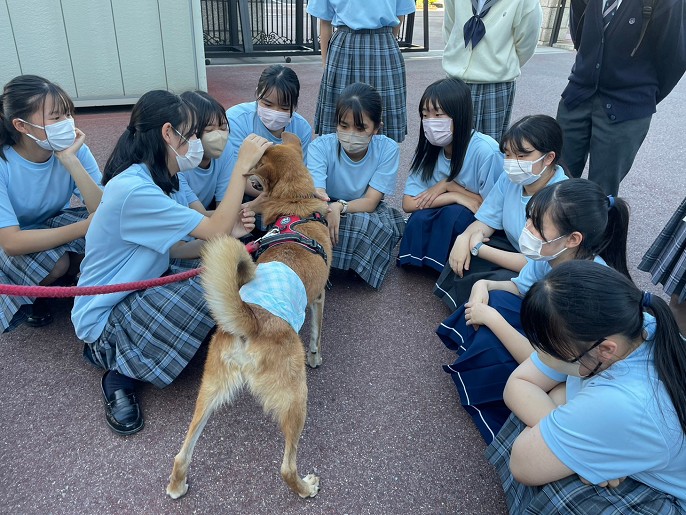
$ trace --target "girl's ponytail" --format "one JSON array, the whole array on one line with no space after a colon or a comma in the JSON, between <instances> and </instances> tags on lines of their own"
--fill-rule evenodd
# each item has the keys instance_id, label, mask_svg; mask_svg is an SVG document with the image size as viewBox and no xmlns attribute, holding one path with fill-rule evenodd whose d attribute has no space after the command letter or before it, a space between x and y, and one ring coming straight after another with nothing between
<instances>
[{"instance_id":1,"label":"girl's ponytail","mask_svg":"<svg viewBox=\"0 0 686 515\"><path fill-rule=\"evenodd\" d=\"M606 262L610 266L630 279L626 257L629 220L629 205L621 198L616 198L612 196L608 196L608 218L606 228L602 238L603 244L598 253Z\"/></svg>"},{"instance_id":2,"label":"girl's ponytail","mask_svg":"<svg viewBox=\"0 0 686 515\"><path fill-rule=\"evenodd\" d=\"M673 404L683 432L686 436L686 386L684 380L686 376L686 342L681 336L677 324L667 303L660 297L648 294L643 294L642 308L650 310L656 319L656 328L653 346L653 360L660 380L665 387Z\"/></svg>"}]
</instances>

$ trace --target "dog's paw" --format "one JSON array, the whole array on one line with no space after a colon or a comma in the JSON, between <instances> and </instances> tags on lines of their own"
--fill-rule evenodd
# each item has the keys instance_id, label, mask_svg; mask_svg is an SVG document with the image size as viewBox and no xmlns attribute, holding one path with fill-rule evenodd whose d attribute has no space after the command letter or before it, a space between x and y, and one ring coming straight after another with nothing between
<instances>
[{"instance_id":1,"label":"dog's paw","mask_svg":"<svg viewBox=\"0 0 686 515\"><path fill-rule=\"evenodd\" d=\"M170 482L166 489L166 493L173 499L177 499L181 497L187 493L188 489L188 484L184 481L175 485Z\"/></svg>"},{"instance_id":2,"label":"dog's paw","mask_svg":"<svg viewBox=\"0 0 686 515\"><path fill-rule=\"evenodd\" d=\"M320 478L313 474L309 474L302 479L307 485L310 489L308 493L304 495L300 493L300 497L305 498L312 497L316 496L319 491L320 485L319 487Z\"/></svg>"},{"instance_id":3,"label":"dog's paw","mask_svg":"<svg viewBox=\"0 0 686 515\"><path fill-rule=\"evenodd\" d=\"M307 363L310 368L318 368L322 363L322 358L320 353L317 353L309 352L307 356Z\"/></svg>"}]
</instances>

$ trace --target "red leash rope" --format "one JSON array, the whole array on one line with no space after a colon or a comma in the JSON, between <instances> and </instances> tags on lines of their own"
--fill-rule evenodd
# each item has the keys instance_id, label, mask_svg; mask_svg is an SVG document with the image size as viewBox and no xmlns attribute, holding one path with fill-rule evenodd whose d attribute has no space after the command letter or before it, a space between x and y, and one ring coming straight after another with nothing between
<instances>
[{"instance_id":1,"label":"red leash rope","mask_svg":"<svg viewBox=\"0 0 686 515\"><path fill-rule=\"evenodd\" d=\"M180 273L142 281L111 285L80 287L76 286L70 287L30 286L0 284L0 294L11 296L19 296L49 298L64 298L78 296L87 296L139 290L168 284L173 282L180 281L194 277L203 272L203 267Z\"/></svg>"}]
</instances>

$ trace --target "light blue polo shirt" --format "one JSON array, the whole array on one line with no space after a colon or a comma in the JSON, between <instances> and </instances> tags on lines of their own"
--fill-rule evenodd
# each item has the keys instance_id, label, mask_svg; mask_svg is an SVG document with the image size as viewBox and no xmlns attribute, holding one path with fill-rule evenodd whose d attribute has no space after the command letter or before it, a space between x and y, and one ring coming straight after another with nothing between
<instances>
[{"instance_id":1,"label":"light blue polo shirt","mask_svg":"<svg viewBox=\"0 0 686 515\"><path fill-rule=\"evenodd\" d=\"M318 137L311 144L307 155L306 164L313 178L316 188L325 188L329 196L333 199L353 200L363 197L369 186L386 195L391 195L395 190L399 164L399 146L397 142L383 135L376 135L372 137L366 155L358 162L352 161L343 149L338 152L338 136L334 133Z\"/></svg>"},{"instance_id":2,"label":"light blue polo shirt","mask_svg":"<svg viewBox=\"0 0 686 515\"><path fill-rule=\"evenodd\" d=\"M489 136L474 131L469 142L463 165L458 175L453 181L473 193L479 194L482 198L486 198L500 176L504 174L504 157L500 150L497 142ZM450 161L441 149L431 180L427 182L421 180L421 171L411 173L406 182L404 194L414 197L422 193L439 182L448 178L450 171Z\"/></svg>"},{"instance_id":3,"label":"light blue polo shirt","mask_svg":"<svg viewBox=\"0 0 686 515\"><path fill-rule=\"evenodd\" d=\"M135 164L111 179L105 187L101 203L93 217L86 235L86 254L81 266L81 274L78 286L90 286L116 284L160 277L169 268L169 249L196 228L204 217L196 211L180 204L173 198L167 195L154 183L146 166L141 164ZM72 320L78 337L87 342L94 342L101 335L113 307L131 292L104 295L76 297L72 314Z\"/></svg>"},{"instance_id":4,"label":"light blue polo shirt","mask_svg":"<svg viewBox=\"0 0 686 515\"><path fill-rule=\"evenodd\" d=\"M307 7L307 12L314 17L331 22L333 26L345 25L354 30L367 29L375 29L388 26L393 27L399 24L398 16L406 15L416 11L415 0L377 0L362 2L351 0L309 0Z\"/></svg>"},{"instance_id":5,"label":"light blue polo shirt","mask_svg":"<svg viewBox=\"0 0 686 515\"><path fill-rule=\"evenodd\" d=\"M231 153L228 143L219 158L211 159L208 169L203 169L199 167L180 173L179 177L184 177L190 187L206 210L214 198L218 203L223 199L230 180L233 168L230 157Z\"/></svg>"},{"instance_id":6,"label":"light blue polo shirt","mask_svg":"<svg viewBox=\"0 0 686 515\"><path fill-rule=\"evenodd\" d=\"M567 402L554 410L540 422L541 434L546 444L557 458L577 474L595 484L612 479L628 476L651 487L675 496L686 506L686 443L674 407L667 391L657 375L652 354L656 322L653 316L645 314L644 326L649 338L628 356L597 375L587 380L557 373L553 380L567 380ZM535 352L531 359L539 367L540 359ZM541 370L547 375L545 366Z\"/></svg>"},{"instance_id":7,"label":"light blue polo shirt","mask_svg":"<svg viewBox=\"0 0 686 515\"><path fill-rule=\"evenodd\" d=\"M282 139L274 136L264 125L257 114L257 101L237 104L226 111L230 132L225 154L228 150L229 169L231 174L237 161L238 153L241 145L247 136L254 133L275 144L282 144ZM307 153L308 147L312 139L312 127L300 114L294 112L289 123L283 131L295 134L300 139L303 151L303 160Z\"/></svg>"},{"instance_id":8,"label":"light blue polo shirt","mask_svg":"<svg viewBox=\"0 0 686 515\"><path fill-rule=\"evenodd\" d=\"M503 172L475 215L476 219L497 230L504 230L509 241L515 249L519 250L519 238L526 221L526 205L531 197L524 194L524 186L513 184ZM563 169L559 165L547 185L550 185L567 179Z\"/></svg>"},{"instance_id":9,"label":"light blue polo shirt","mask_svg":"<svg viewBox=\"0 0 686 515\"><path fill-rule=\"evenodd\" d=\"M527 258L527 262L521 270L518 276L510 280L517 286L521 296L524 296L534 284L544 278L552 269L548 261L534 260ZM607 266L607 264L602 257L595 255L594 262Z\"/></svg>"},{"instance_id":10,"label":"light blue polo shirt","mask_svg":"<svg viewBox=\"0 0 686 515\"><path fill-rule=\"evenodd\" d=\"M0 159L0 228L18 226L22 229L31 229L41 224L47 219L56 215L68 205L73 193L83 200L75 182L67 170L53 154L45 163L35 163L25 159L9 146L4 146L3 150L7 160ZM102 175L90 149L84 144L75 155L96 184L101 186Z\"/></svg>"}]
</instances>

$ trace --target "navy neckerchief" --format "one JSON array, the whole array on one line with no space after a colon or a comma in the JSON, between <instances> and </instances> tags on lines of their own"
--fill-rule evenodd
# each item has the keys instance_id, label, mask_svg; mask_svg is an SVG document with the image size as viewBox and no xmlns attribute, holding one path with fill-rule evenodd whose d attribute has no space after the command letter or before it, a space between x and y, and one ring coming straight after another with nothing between
<instances>
[{"instance_id":1,"label":"navy neckerchief","mask_svg":"<svg viewBox=\"0 0 686 515\"><path fill-rule=\"evenodd\" d=\"M465 46L466 48L471 41L472 45L472 49L474 49L484 36L486 32L485 26L482 20L488 13L490 9L498 0L486 0L481 10L477 15L478 5L478 0L471 0L473 16L465 23L463 31L464 35Z\"/></svg>"}]
</instances>

